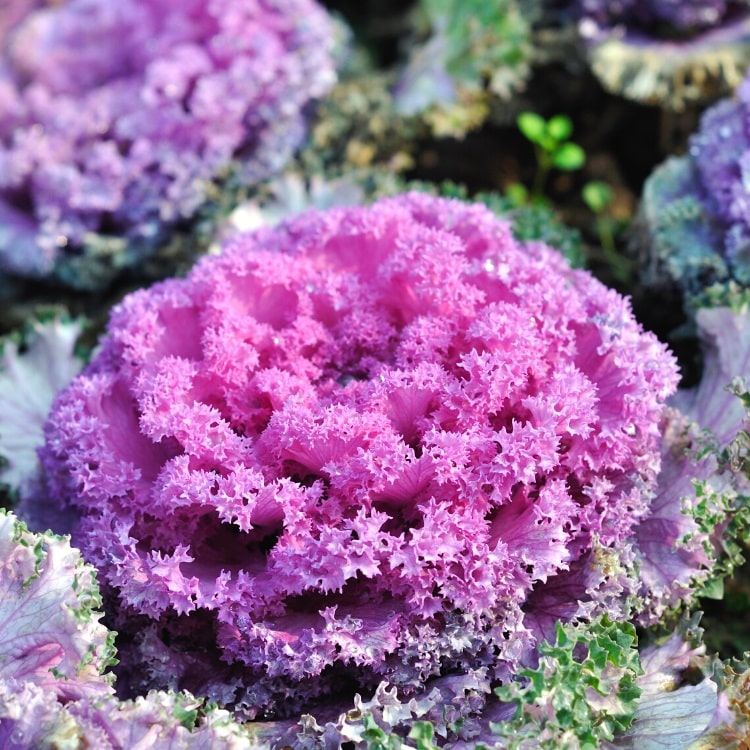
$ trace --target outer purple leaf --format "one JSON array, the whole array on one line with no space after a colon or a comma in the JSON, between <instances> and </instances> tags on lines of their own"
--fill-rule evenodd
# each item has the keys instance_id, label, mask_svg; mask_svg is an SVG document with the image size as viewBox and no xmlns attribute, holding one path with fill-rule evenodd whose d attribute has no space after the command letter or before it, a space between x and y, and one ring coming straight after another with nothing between
<instances>
[{"instance_id":1,"label":"outer purple leaf","mask_svg":"<svg viewBox=\"0 0 750 750\"><path fill-rule=\"evenodd\" d=\"M695 628L696 617L691 621L683 620L673 634L662 643L646 647L641 654L643 673L637 680L641 693L632 725L613 742L603 744L606 749L619 748L631 750L702 750L711 747L719 747L711 742L711 731L726 724L734 724L735 718L728 709L726 700L721 694L716 680L707 675L711 668L710 662L705 656L705 647L700 641L700 630ZM689 670L705 675L699 683L693 685L694 674L688 678Z\"/></svg>"},{"instance_id":2,"label":"outer purple leaf","mask_svg":"<svg viewBox=\"0 0 750 750\"><path fill-rule=\"evenodd\" d=\"M706 678L697 685L685 685L671 692L660 691L655 694L643 694L632 727L614 743L607 743L603 747L614 748L626 748L634 750L683 750L694 747L692 743L698 740L710 727L718 706L718 689L715 682ZM702 746L698 744L696 750Z\"/></svg>"},{"instance_id":3,"label":"outer purple leaf","mask_svg":"<svg viewBox=\"0 0 750 750\"><path fill-rule=\"evenodd\" d=\"M55 396L81 369L82 363L74 354L74 347L81 330L80 322L66 322L59 319L46 323L36 323L27 338L25 352L20 355L16 342L6 341L0 359L0 453L6 462L0 473L0 480L17 490L22 499L31 492L39 471L37 451L44 443L43 427Z\"/></svg>"},{"instance_id":4,"label":"outer purple leaf","mask_svg":"<svg viewBox=\"0 0 750 750\"><path fill-rule=\"evenodd\" d=\"M741 401L728 389L735 376L750 377L750 313L745 307L738 312L725 308L706 308L698 311L697 320L704 341L705 360L703 377L699 386L691 391L680 391L672 401L683 410L666 412L659 490L651 504L651 513L636 529L636 550L640 566L641 592L649 603L650 613L643 617L658 619L665 610L677 606L690 597L698 586L708 578L717 559L722 553L721 533L740 493L747 493L747 480L719 462L718 451L725 449L746 423ZM701 430L709 432L713 450L706 450L707 437Z\"/></svg>"},{"instance_id":5,"label":"outer purple leaf","mask_svg":"<svg viewBox=\"0 0 750 750\"><path fill-rule=\"evenodd\" d=\"M202 702L187 694L161 693L154 692L133 701L121 702L111 696L83 699L63 704L56 702L37 684L0 680L0 746L6 750L36 750L40 748L95 748L99 750L258 750L269 747L263 740L257 741L230 717L228 712L216 709L208 710L194 726Z\"/></svg>"},{"instance_id":6,"label":"outer purple leaf","mask_svg":"<svg viewBox=\"0 0 750 750\"><path fill-rule=\"evenodd\" d=\"M112 690L100 674L112 659L111 635L99 621L101 614L94 609L101 605L94 570L83 562L78 551L70 547L68 539L50 534L31 534L13 514L0 510L0 679L31 682L45 689L49 695L69 699L84 695L108 693Z\"/></svg>"},{"instance_id":7,"label":"outer purple leaf","mask_svg":"<svg viewBox=\"0 0 750 750\"><path fill-rule=\"evenodd\" d=\"M735 437L745 418L741 401L731 392L729 387L735 377L750 378L750 309L744 304L738 311L728 307L704 308L697 311L696 320L704 346L704 366L701 381L698 387L689 391L680 391L675 396L673 402L680 410L704 429L710 430L718 446L725 446Z\"/></svg>"}]
</instances>

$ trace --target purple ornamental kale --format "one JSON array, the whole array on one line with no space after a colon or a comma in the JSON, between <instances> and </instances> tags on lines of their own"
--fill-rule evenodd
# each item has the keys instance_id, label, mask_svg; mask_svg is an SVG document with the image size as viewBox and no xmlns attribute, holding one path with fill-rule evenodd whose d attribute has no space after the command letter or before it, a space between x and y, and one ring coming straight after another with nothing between
<instances>
[{"instance_id":1,"label":"purple ornamental kale","mask_svg":"<svg viewBox=\"0 0 750 750\"><path fill-rule=\"evenodd\" d=\"M653 29L662 25L670 27L673 33L693 32L714 26L732 14L742 3L723 0L579 0L579 12L582 17L590 18L601 24L610 25L620 23L646 29Z\"/></svg>"},{"instance_id":2,"label":"purple ornamental kale","mask_svg":"<svg viewBox=\"0 0 750 750\"><path fill-rule=\"evenodd\" d=\"M722 100L704 113L698 131L691 137L689 152L682 157L672 157L655 170L645 183L634 241L643 257L644 281L647 285L678 288L690 298L700 294L714 282L736 281L743 285L750 283L750 77L746 79L731 99Z\"/></svg>"},{"instance_id":3,"label":"purple ornamental kale","mask_svg":"<svg viewBox=\"0 0 750 750\"><path fill-rule=\"evenodd\" d=\"M750 282L750 78L746 78L733 99L724 100L706 112L701 121L700 129L691 139L689 157L696 169L697 175L696 194L708 211L724 230L724 254L731 268L735 270L738 279L744 283Z\"/></svg>"},{"instance_id":4,"label":"purple ornamental kale","mask_svg":"<svg viewBox=\"0 0 750 750\"><path fill-rule=\"evenodd\" d=\"M310 211L273 228L239 236L218 256L204 258L185 279L167 281L129 296L114 310L99 354L55 401L42 454L51 497L74 504L82 516L74 538L119 604L115 628L128 636L120 679L134 690L173 684L241 708L245 716L296 711L324 692L372 688L384 679L409 694L440 673L483 668L505 676L560 619L624 615L619 576L635 525L647 515L659 468L659 420L665 400L676 388L677 372L672 355L634 320L628 302L539 242L520 243L488 208L414 193L380 201L370 207Z\"/></svg>"},{"instance_id":5,"label":"purple ornamental kale","mask_svg":"<svg viewBox=\"0 0 750 750\"><path fill-rule=\"evenodd\" d=\"M579 0L574 5L590 65L604 87L614 93L649 104L680 110L690 103L708 103L733 90L741 81L750 62L750 4L745 0L734 2L722 0Z\"/></svg>"},{"instance_id":6,"label":"purple ornamental kale","mask_svg":"<svg viewBox=\"0 0 750 750\"><path fill-rule=\"evenodd\" d=\"M103 237L122 253L115 266L134 262L162 239L164 230L193 215L206 199L209 184L235 166L249 182L262 178L281 166L301 139L303 107L326 91L334 77L331 49L333 37L327 16L314 0L124 0L69 0L62 2L12 0L0 19L0 262L7 271L28 275L48 275L58 263L82 253L93 243L102 253L107 247ZM130 258L117 242L126 237Z\"/></svg>"}]
</instances>

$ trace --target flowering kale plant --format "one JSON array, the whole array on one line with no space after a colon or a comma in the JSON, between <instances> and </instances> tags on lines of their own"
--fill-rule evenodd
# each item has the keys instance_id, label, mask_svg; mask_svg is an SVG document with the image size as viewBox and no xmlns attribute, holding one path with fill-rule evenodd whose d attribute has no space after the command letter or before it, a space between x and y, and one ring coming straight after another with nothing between
<instances>
[{"instance_id":1,"label":"flowering kale plant","mask_svg":"<svg viewBox=\"0 0 750 750\"><path fill-rule=\"evenodd\" d=\"M507 225L483 206L411 193L363 207L316 212L237 238L220 255L203 259L187 277L131 294L115 309L98 355L58 398L50 414L42 456L52 498L65 499L82 514L74 539L120 606L114 627L123 635L122 661L144 665L119 677L132 690L178 686L234 706L244 716L291 713L322 694L389 682L407 695L443 672L467 671L501 679L531 658L538 638L554 639L556 620L625 616L630 542L635 526L647 515L659 468L659 416L678 379L674 360L659 341L635 322L627 301L541 243L516 241Z\"/></svg>"},{"instance_id":2,"label":"flowering kale plant","mask_svg":"<svg viewBox=\"0 0 750 750\"><path fill-rule=\"evenodd\" d=\"M163 239L162 230L192 216L207 197L208 184L236 166L247 181L264 177L283 163L301 138L303 107L333 82L332 35L325 12L312 0L187 0L178 3L171 0L70 0L48 4L37 0L12 0L0 23L0 262L7 270L28 275L46 275L59 263L88 251L94 257L119 252L114 267L133 262ZM90 283L85 278L65 278L76 285Z\"/></svg>"},{"instance_id":3,"label":"flowering kale plant","mask_svg":"<svg viewBox=\"0 0 750 750\"><path fill-rule=\"evenodd\" d=\"M669 158L650 176L644 188L635 240L643 257L645 284L678 287L690 297L696 297L711 283L735 281L743 285L750 283L750 202L747 186L750 175L750 79L746 79L731 99L722 100L703 114L699 130L691 137L689 152L683 156Z\"/></svg>"},{"instance_id":4,"label":"flowering kale plant","mask_svg":"<svg viewBox=\"0 0 750 750\"><path fill-rule=\"evenodd\" d=\"M572 7L580 21L579 26L593 70L606 89L632 99L680 110L689 104L710 102L732 90L742 80L750 60L747 42L750 31L750 7L747 0L577 0Z\"/></svg>"},{"instance_id":5,"label":"flowering kale plant","mask_svg":"<svg viewBox=\"0 0 750 750\"><path fill-rule=\"evenodd\" d=\"M676 33L693 31L714 26L735 11L742 2L727 2L727 0L616 0L610 3L603 0L578 0L581 14L594 19L600 23L625 23L648 28L666 24Z\"/></svg>"}]
</instances>

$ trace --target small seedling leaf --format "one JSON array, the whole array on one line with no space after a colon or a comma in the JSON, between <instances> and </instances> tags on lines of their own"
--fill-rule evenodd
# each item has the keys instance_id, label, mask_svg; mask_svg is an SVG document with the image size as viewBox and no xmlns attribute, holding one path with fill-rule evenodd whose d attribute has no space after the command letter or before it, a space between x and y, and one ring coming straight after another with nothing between
<instances>
[{"instance_id":1,"label":"small seedling leaf","mask_svg":"<svg viewBox=\"0 0 750 750\"><path fill-rule=\"evenodd\" d=\"M583 199L589 208L595 213L603 213L612 202L614 195L612 188L606 183L599 181L592 181L585 184L582 190L582 195Z\"/></svg>"},{"instance_id":2,"label":"small seedling leaf","mask_svg":"<svg viewBox=\"0 0 750 750\"><path fill-rule=\"evenodd\" d=\"M534 143L539 144L544 139L546 131L546 123L544 119L536 113L528 112L524 112L519 115L517 119L517 125L522 134L529 140Z\"/></svg>"},{"instance_id":3,"label":"small seedling leaf","mask_svg":"<svg viewBox=\"0 0 750 750\"><path fill-rule=\"evenodd\" d=\"M506 195L515 206L521 206L526 205L529 201L529 191L525 186L519 183L511 183L506 189Z\"/></svg>"},{"instance_id":4,"label":"small seedling leaf","mask_svg":"<svg viewBox=\"0 0 750 750\"><path fill-rule=\"evenodd\" d=\"M559 143L566 141L571 135L573 130L573 126L570 118L565 115L555 115L548 122L546 128L548 135Z\"/></svg>"},{"instance_id":5,"label":"small seedling leaf","mask_svg":"<svg viewBox=\"0 0 750 750\"><path fill-rule=\"evenodd\" d=\"M552 156L552 164L559 169L569 171L576 170L582 167L585 162L585 153L581 147L573 143L564 143L556 150Z\"/></svg>"}]
</instances>

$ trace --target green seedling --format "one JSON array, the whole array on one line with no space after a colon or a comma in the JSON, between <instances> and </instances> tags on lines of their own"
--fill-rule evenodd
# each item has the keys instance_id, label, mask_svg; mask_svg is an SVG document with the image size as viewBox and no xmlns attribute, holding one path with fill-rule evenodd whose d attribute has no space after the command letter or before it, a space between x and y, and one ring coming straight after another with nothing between
<instances>
[{"instance_id":1,"label":"green seedling","mask_svg":"<svg viewBox=\"0 0 750 750\"><path fill-rule=\"evenodd\" d=\"M550 171L554 168L566 171L574 171L579 169L585 164L585 153L581 147L569 140L573 129L572 121L565 115L556 115L547 120L534 112L524 112L517 117L517 125L521 133L533 144L537 163L537 169L530 196L522 185L513 185L509 190L509 196L517 201L528 202L529 198L534 202L544 201L544 189Z\"/></svg>"},{"instance_id":2,"label":"green seedling","mask_svg":"<svg viewBox=\"0 0 750 750\"><path fill-rule=\"evenodd\" d=\"M630 279L631 263L616 250L615 235L617 221L610 211L614 198L614 192L608 184L600 181L592 181L585 184L582 190L582 197L587 206L595 215L595 226L599 239L604 259L610 268L614 277L618 282L625 283Z\"/></svg>"}]
</instances>

